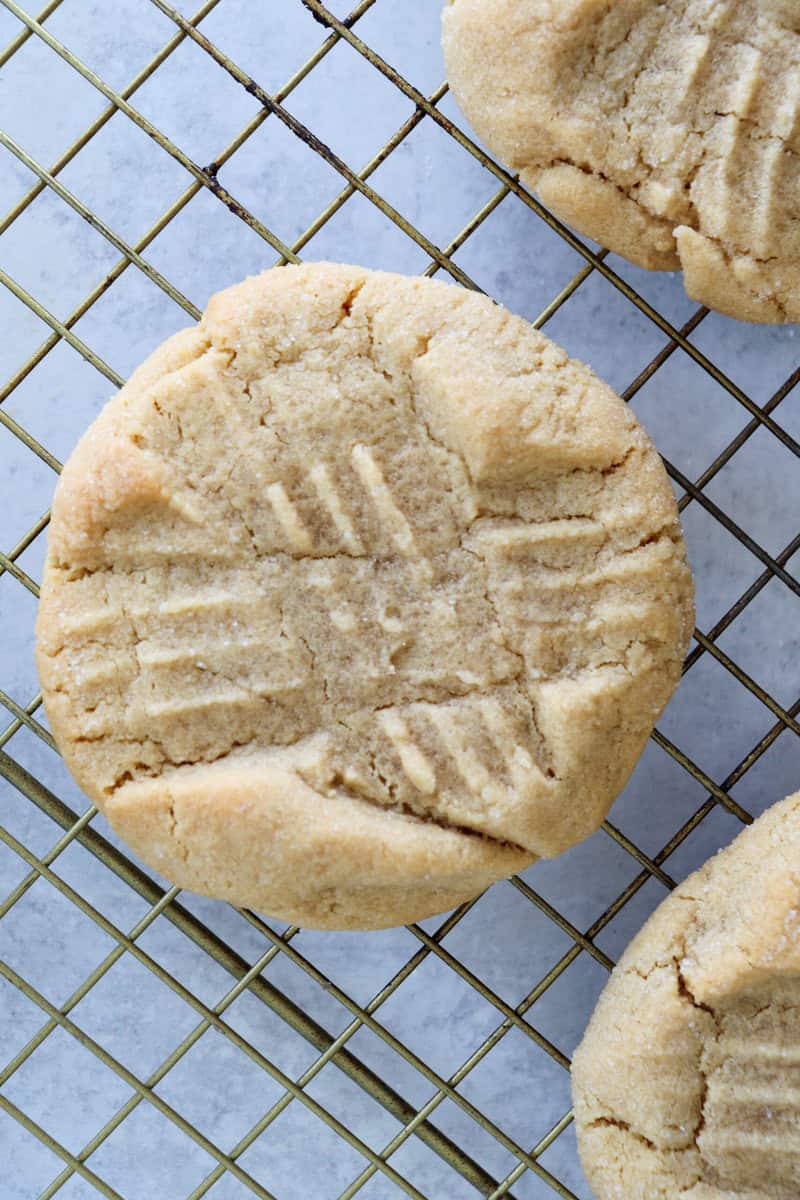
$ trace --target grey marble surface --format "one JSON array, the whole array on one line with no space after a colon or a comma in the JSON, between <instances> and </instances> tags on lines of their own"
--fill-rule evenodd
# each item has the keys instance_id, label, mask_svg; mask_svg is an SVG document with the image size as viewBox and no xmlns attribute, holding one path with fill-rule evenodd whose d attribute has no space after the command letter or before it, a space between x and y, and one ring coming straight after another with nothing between
<instances>
[{"instance_id":1,"label":"grey marble surface","mask_svg":"<svg viewBox=\"0 0 800 1200\"><path fill-rule=\"evenodd\" d=\"M1 1095L74 1156L137 1094L126 1071L147 1082L200 1020L170 979L212 1007L228 993L233 977L161 915L136 941L163 977L127 951L70 1010L75 1026L104 1050L105 1063L68 1029L55 1027L2 1085ZM232 1200L253 1194L247 1181L228 1173L196 1193L217 1163L181 1120L227 1154L285 1092L263 1061L295 1080L317 1061L318 1051L257 997L245 991L224 1012L230 1028L264 1057L259 1065L227 1034L208 1030L91 1153L86 1166L127 1200L177 1200L190 1194ZM444 938L448 958L429 953L374 1014L400 1043L445 1079L458 1070L503 1022L502 1004L517 1006L573 945L569 936L508 882L494 887ZM607 975L602 965L581 952L514 1027L464 1076L457 1089L509 1138L529 1151L570 1107L567 1070L538 1045L532 1029L569 1057ZM60 173L61 183L131 245L138 241L192 183L185 168L118 112ZM277 953L262 976L334 1037L347 1028L352 1014L313 969L360 1005L368 1004L424 945L403 929L367 935L299 933L291 943L300 958ZM0 268L63 322L119 262L120 252L46 188L0 236ZM53 883L39 877L0 919L0 958L53 1006L63 1006L118 943ZM427 118L370 177L372 186L435 244L443 248L499 189L497 180ZM196 46L185 40L132 96L133 105L199 165L213 162L258 113L258 103ZM507 196L453 257L473 281L515 311L532 318L581 269L582 259L515 197ZM286 106L359 171L413 112L410 102L351 48L339 43L289 95ZM220 183L285 242L292 244L341 191L343 178L271 116L219 171ZM0 125L28 155L47 167L105 110L105 98L35 36L0 68ZM688 673L659 728L718 785L774 726L776 716L725 667L705 653ZM695 480L750 420L743 406L680 350L639 391L632 402L668 459ZM145 258L199 308L214 290L274 263L274 250L202 187L145 249ZM237 1160L243 1172L278 1200L337 1197L360 1175L368 1160L295 1098ZM175 33L175 25L148 0L62 0L45 27L116 90L125 88ZM709 498L770 554L778 555L796 533L800 480L797 461L772 433L759 427L705 489ZM327 36L299 0L220 0L202 23L203 33L269 90L281 88ZM548 324L548 332L622 390L664 345L664 334L596 272ZM115 388L61 338L5 399L4 411L61 460ZM73 332L122 377L188 317L133 265L74 323ZM718 640L730 659L786 708L798 700L798 598L773 578ZM586 930L640 873L639 864L603 831L562 858L527 871L527 883L580 930ZM683 766L652 742L611 815L617 828L654 855L705 801L707 792ZM711 314L692 341L760 406L799 364L798 329L755 328ZM711 513L693 501L683 518L697 583L699 628L707 632L762 574L763 564ZM356 24L356 32L427 95L442 82L438 0L377 0ZM430 258L367 199L356 194L309 241L302 254L417 273ZM56 476L8 427L0 427L0 549L12 549L48 505ZM55 874L119 930L131 931L150 905L75 840L53 862ZM7 571L0 576L2 690L24 707L38 691L32 655L35 600ZM373 1151L380 1152L403 1126L330 1062L315 1074L305 1093ZM65 1169L64 1160L0 1108L1 1200L33 1200ZM755 815L800 783L798 742L784 730L730 792ZM401 1177L430 1200L467 1200L478 1192L412 1134L388 1160ZM347 1043L352 1053L416 1109L437 1093L432 1081L363 1026ZM11 379L47 340L49 328L6 287L0 287L0 379ZM516 1165L512 1152L447 1097L430 1120L498 1181ZM1 780L3 824L28 852L42 857L57 843L62 830L8 781ZM23 728L4 749L78 814L87 805L53 751ZM184 894L185 907L251 965L270 948L264 934L228 907ZM4 978L0 978L0 1059L10 1061L44 1026L48 1013ZM738 820L717 806L663 865L678 880L738 832ZM694 312L677 278L647 275L611 257L611 267L678 326ZM596 942L613 959L666 891L651 878L602 930ZM542 1166L581 1200L589 1196L569 1129L541 1156ZM0 149L0 212L18 204L36 178L9 149ZM0 846L3 896L25 879L30 865L6 843ZM93 1183L67 1167L58 1195L68 1200L100 1195ZM556 1195L547 1181L527 1171L508 1193L521 1199ZM373 1200L403 1195L400 1186L379 1170L358 1193ZM786 432L800 438L797 389L773 413ZM40 576L45 539L39 536L17 559L33 580ZM24 28L5 3L0 6L0 47ZM441 111L458 116L450 96Z\"/></svg>"}]
</instances>

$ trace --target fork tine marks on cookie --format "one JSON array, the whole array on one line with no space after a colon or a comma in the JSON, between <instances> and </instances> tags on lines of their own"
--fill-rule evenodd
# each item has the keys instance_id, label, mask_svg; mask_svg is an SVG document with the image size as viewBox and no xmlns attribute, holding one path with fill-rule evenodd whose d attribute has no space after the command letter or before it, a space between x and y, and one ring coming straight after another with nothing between
<instances>
[{"instance_id":1,"label":"fork tine marks on cookie","mask_svg":"<svg viewBox=\"0 0 800 1200\"><path fill-rule=\"evenodd\" d=\"M314 548L313 539L303 523L299 514L289 498L281 482L275 482L267 487L266 496L285 535L293 550L301 554L310 554Z\"/></svg>"},{"instance_id":2,"label":"fork tine marks on cookie","mask_svg":"<svg viewBox=\"0 0 800 1200\"><path fill-rule=\"evenodd\" d=\"M414 742L406 724L396 712L384 711L378 715L381 726L397 752L402 767L409 780L416 789L424 794L431 795L436 789L437 781L435 769L427 757Z\"/></svg>"},{"instance_id":3,"label":"fork tine marks on cookie","mask_svg":"<svg viewBox=\"0 0 800 1200\"><path fill-rule=\"evenodd\" d=\"M796 152L800 151L800 73L795 69L786 72L779 94L782 101L780 109L776 115L776 129L778 136L784 138L791 149Z\"/></svg>"},{"instance_id":4,"label":"fork tine marks on cookie","mask_svg":"<svg viewBox=\"0 0 800 1200\"><path fill-rule=\"evenodd\" d=\"M362 444L356 444L351 451L351 458L356 472L372 501L381 524L386 528L399 552L406 557L413 557L416 552L416 545L410 524L396 503L383 472L368 447Z\"/></svg>"},{"instance_id":5,"label":"fork tine marks on cookie","mask_svg":"<svg viewBox=\"0 0 800 1200\"><path fill-rule=\"evenodd\" d=\"M757 192L757 200L754 206L751 219L755 244L763 254L768 254L770 228L774 219L775 195L782 182L781 177L788 159L783 143L777 139L763 139L763 143L759 147L752 170L754 181L759 180L763 184ZM791 187L791 178L785 181Z\"/></svg>"},{"instance_id":6,"label":"fork tine marks on cookie","mask_svg":"<svg viewBox=\"0 0 800 1200\"><path fill-rule=\"evenodd\" d=\"M469 744L468 737L449 705L445 708L431 706L428 711L429 719L436 729L442 743L459 775L472 794L490 802L501 802L507 798L507 789L497 783L492 774L475 751Z\"/></svg>"},{"instance_id":7,"label":"fork tine marks on cookie","mask_svg":"<svg viewBox=\"0 0 800 1200\"><path fill-rule=\"evenodd\" d=\"M326 510L341 539L343 545L349 553L359 556L364 554L364 546L357 534L349 517L345 511L341 498L330 475L328 468L323 462L317 462L310 470L309 477L320 501Z\"/></svg>"},{"instance_id":8,"label":"fork tine marks on cookie","mask_svg":"<svg viewBox=\"0 0 800 1200\"><path fill-rule=\"evenodd\" d=\"M497 701L487 697L481 701L480 708L488 732L504 759L512 785L518 789L526 789L529 785L532 771L543 776L540 766L514 737L507 715ZM505 746L507 742L513 743L511 753L506 753Z\"/></svg>"}]
</instances>

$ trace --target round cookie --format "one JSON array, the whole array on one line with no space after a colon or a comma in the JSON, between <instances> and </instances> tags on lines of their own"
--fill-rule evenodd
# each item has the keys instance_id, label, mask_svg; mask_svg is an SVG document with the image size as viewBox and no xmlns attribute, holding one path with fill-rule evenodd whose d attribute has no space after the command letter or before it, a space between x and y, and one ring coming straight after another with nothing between
<instances>
[{"instance_id":1,"label":"round cookie","mask_svg":"<svg viewBox=\"0 0 800 1200\"><path fill-rule=\"evenodd\" d=\"M599 1200L792 1200L800 1191L800 793L776 805L669 896L632 942L611 976L573 1061L573 1089L579 1149L590 1182Z\"/></svg>"},{"instance_id":2,"label":"round cookie","mask_svg":"<svg viewBox=\"0 0 800 1200\"><path fill-rule=\"evenodd\" d=\"M482 296L441 283L328 263L271 270L213 297L198 327L179 333L153 354L101 414L71 456L56 490L38 622L38 665L50 726L76 779L142 859L182 886L318 927L380 927L448 909L541 856L553 856L594 831L627 778L677 681L692 626L692 586L671 488L654 447L618 395L531 327Z\"/></svg>"},{"instance_id":3,"label":"round cookie","mask_svg":"<svg viewBox=\"0 0 800 1200\"><path fill-rule=\"evenodd\" d=\"M564 221L637 265L656 270L682 269L690 297L739 319L768 322L800 321L800 5L794 0L513 0L450 0L443 13L443 41L449 82L461 107L485 143Z\"/></svg>"}]
</instances>

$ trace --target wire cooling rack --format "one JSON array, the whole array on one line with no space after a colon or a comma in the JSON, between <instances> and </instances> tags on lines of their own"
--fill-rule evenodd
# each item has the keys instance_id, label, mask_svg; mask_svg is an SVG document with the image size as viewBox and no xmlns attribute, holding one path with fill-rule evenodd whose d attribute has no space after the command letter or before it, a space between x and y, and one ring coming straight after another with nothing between
<instances>
[{"instance_id":1,"label":"wire cooling rack","mask_svg":"<svg viewBox=\"0 0 800 1200\"><path fill-rule=\"evenodd\" d=\"M0 277L10 375L0 392L7 542L0 559L5 725L0 734L3 785L1 955L0 1192L5 1197L302 1197L589 1197L573 1148L568 1086L569 1055L619 949L673 882L797 782L796 553L797 349L792 330L754 331L689 305L676 280L650 277L591 247L565 228L471 138L442 85L418 90L417 63L437 60L438 1L362 0L348 13L315 0L269 0L261 6L209 0L190 16L161 0L101 5L82 0L52 0L34 17L13 0L0 0L9 41L0 59L6 101L38 132L33 145L0 131L10 208L0 222ZM319 935L179 892L132 862L60 767L31 668L32 626L54 472L94 411L124 380L100 349L119 328L132 349L124 372L173 329L199 317L193 263L223 259L219 283L302 254L366 261L376 220L381 230L374 265L410 267L507 298L571 349L601 366L655 432L679 500L698 579L700 620L679 690L610 822L584 847L501 885L445 917L377 935ZM190 53L167 89L195 124L154 112L152 84ZM360 170L346 162L376 135L370 118L377 111L396 123ZM114 193L113 148L134 135L133 172ZM62 100L62 80L75 77L94 105L90 122ZM270 198L279 193L301 232L287 241L270 221ZM156 179L175 199L137 232ZM265 170L262 126L281 138L283 170ZM282 55L293 61L282 86L262 85ZM402 74L379 51L383 28L404 65ZM224 269L233 230L246 237L241 258ZM229 36L240 22L261 32L254 47ZM316 107L303 97L334 62ZM424 200L427 175L447 203ZM333 150L345 126L353 136L348 152ZM209 157L203 132L221 139Z\"/></svg>"}]
</instances>

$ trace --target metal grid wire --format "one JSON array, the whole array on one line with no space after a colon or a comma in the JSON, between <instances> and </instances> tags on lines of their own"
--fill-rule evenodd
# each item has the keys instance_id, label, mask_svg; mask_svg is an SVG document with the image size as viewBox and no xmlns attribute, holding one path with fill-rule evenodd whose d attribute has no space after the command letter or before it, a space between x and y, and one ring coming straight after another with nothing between
<instances>
[{"instance_id":1,"label":"metal grid wire","mask_svg":"<svg viewBox=\"0 0 800 1200\"><path fill-rule=\"evenodd\" d=\"M426 276L443 272L467 288L478 286L453 257L509 196L517 197L532 223L544 222L584 260L580 269L540 313L534 324L543 328L593 276L600 275L659 332L660 348L624 391L627 401L636 396L674 355L688 356L725 394L726 404L742 409L743 426L696 479L665 458L682 510L696 505L749 553L749 584L707 632L697 628L685 671L708 659L767 711L766 733L740 750L735 767L717 781L659 729L652 741L698 784L704 798L655 853L647 853L610 820L602 830L636 866L630 881L586 928L580 928L522 877L511 881L518 897L538 919L556 926L567 947L514 1005L449 947L448 937L481 902L479 898L442 919L409 927L415 948L370 999L357 999L299 950L296 927L280 931L246 910L238 918L258 952L243 953L173 887L165 889L95 827L96 809L78 812L22 763L14 741L30 733L54 752L51 736L39 718L40 694L23 704L1 689L0 699L10 718L0 734L0 770L9 786L64 831L49 847L34 849L9 829L0 828L0 839L24 869L0 907L0 919L9 924L32 887L52 888L103 932L111 948L62 1003L54 1003L19 967L0 960L0 976L28 1000L39 1016L0 1073L0 1107L61 1164L41 1188L40 1197L95 1194L116 1198L131 1194L104 1178L98 1151L142 1107L173 1125L205 1152L211 1165L189 1195L196 1200L224 1181L237 1180L236 1193L273 1200L273 1191L247 1167L247 1151L293 1106L302 1106L352 1149L356 1166L339 1199L378 1193L367 1186L376 1179L390 1195L426 1196L404 1170L403 1149L409 1141L420 1143L444 1164L453 1182L439 1194L479 1194L488 1198L577 1194L548 1167L548 1152L573 1121L567 1109L531 1144L523 1144L470 1097L469 1077L503 1040L515 1034L565 1073L568 1056L538 1027L536 1006L577 960L591 958L604 974L614 964L596 940L649 882L674 886L664 865L712 813L723 810L745 824L753 817L731 792L784 734L799 734L800 697L787 708L720 647L719 640L770 584L800 595L789 561L800 546L800 535L772 554L712 498L707 487L754 435L766 432L796 459L800 446L779 418L779 407L800 381L798 367L764 404L755 403L691 338L708 314L701 307L678 329L614 270L604 252L596 253L563 225L439 109L447 84L425 96L359 37L359 21L381 0L361 0L345 19L338 19L321 0L302 0L320 38L316 49L279 90L269 93L203 34L202 25L222 0L208 0L188 19L164 0L148 0L175 27L171 38L123 89L112 88L51 31L50 20L64 0L51 0L35 18L13 0L0 1L19 24L18 34L0 55L2 70L30 39L37 39L103 96L108 105L55 161L46 166L8 134L0 132L3 148L37 179L0 222L4 235L42 193L53 193L121 256L100 281L66 317L56 314L1 268L1 284L48 328L48 335L0 390L0 405L64 342L116 388L124 381L74 328L131 266L195 320L197 307L144 257L150 245L198 194L209 193L274 250L280 263L298 261L306 244L359 192L427 255ZM123 239L60 180L61 173L110 120L132 122L186 172L186 190L133 245ZM285 107L289 96L341 40L409 101L410 115L362 169L356 172ZM440 248L372 187L369 179L421 123L432 122L493 177L494 192L448 244ZM190 41L258 102L257 114L208 166L196 163L137 109L135 95L181 44ZM284 126L341 178L341 190L292 245L287 244L218 180L220 170L268 119ZM72 1014L117 965L131 959L172 991L191 1018L186 1034L145 1077L85 1030ZM490 1028L456 1070L445 1077L381 1020L381 1009L422 965L433 961L453 974L494 1012ZM236 1142L210 1138L167 1099L162 1083L210 1030L241 1053L273 1084L274 1099ZM55 1070L71 1038L119 1078L123 1101L78 1151L70 1148L11 1098L14 1078L37 1054ZM146 949L148 931L167 921L231 982L218 1001L210 1003ZM58 860L77 844L138 898L140 915L131 926L117 924L69 881ZM312 1085L329 1064L392 1118L393 1135L376 1148L326 1105ZM244 994L313 1051L302 1073L291 1075L230 1018L231 1007ZM271 978L271 970L287 961L306 984L338 1002L347 1018L336 1036ZM413 1103L357 1050L365 1030L400 1058L429 1099ZM37 596L37 583L22 561L48 526L47 511L0 558L0 578ZM17 419L0 406L4 431L56 473L59 459ZM504 1151L504 1171L490 1172L473 1146L489 1140ZM459 1116L458 1134L451 1136L436 1116L442 1105Z\"/></svg>"}]
</instances>

